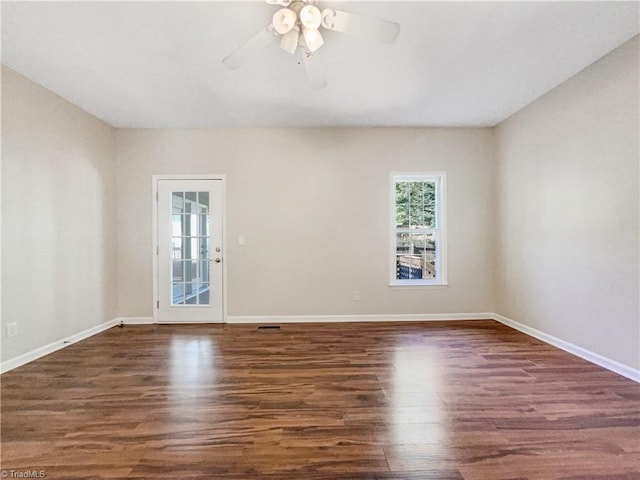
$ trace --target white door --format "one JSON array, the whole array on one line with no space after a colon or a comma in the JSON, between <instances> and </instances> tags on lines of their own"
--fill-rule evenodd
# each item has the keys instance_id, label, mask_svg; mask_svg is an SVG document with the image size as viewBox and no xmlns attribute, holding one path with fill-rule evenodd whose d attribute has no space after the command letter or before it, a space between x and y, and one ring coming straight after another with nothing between
<instances>
[{"instance_id":1,"label":"white door","mask_svg":"<svg viewBox=\"0 0 640 480\"><path fill-rule=\"evenodd\" d=\"M222 205L223 197L222 180L181 180L157 179L157 186L157 303L158 319L159 323L182 322L186 323L207 322L223 322L223 278Z\"/></svg>"}]
</instances>

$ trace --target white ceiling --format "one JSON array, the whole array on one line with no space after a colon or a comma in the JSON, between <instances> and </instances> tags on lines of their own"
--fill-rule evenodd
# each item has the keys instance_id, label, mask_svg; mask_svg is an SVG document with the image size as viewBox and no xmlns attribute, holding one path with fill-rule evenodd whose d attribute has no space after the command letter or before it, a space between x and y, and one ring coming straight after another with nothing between
<instances>
[{"instance_id":1,"label":"white ceiling","mask_svg":"<svg viewBox=\"0 0 640 480\"><path fill-rule=\"evenodd\" d=\"M268 22L276 7L260 2L2 2L2 62L115 127L176 128L217 127L364 126L493 126L638 33L639 2L341 2L320 0L320 5L400 22L400 37L394 45L379 44L333 32L324 33L326 42L320 51L330 86L317 92L308 85L302 65L273 43L237 71L226 70L220 61Z\"/></svg>"}]
</instances>

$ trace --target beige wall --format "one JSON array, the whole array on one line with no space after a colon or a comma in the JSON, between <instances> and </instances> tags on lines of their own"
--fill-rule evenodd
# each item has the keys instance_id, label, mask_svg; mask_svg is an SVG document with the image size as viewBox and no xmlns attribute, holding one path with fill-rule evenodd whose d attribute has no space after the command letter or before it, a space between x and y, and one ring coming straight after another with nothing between
<instances>
[{"instance_id":1,"label":"beige wall","mask_svg":"<svg viewBox=\"0 0 640 480\"><path fill-rule=\"evenodd\" d=\"M2 360L9 359L90 328L113 318L116 304L115 284L116 280L115 151L114 129L45 89L3 66L2 77ZM10 322L18 322L18 335L7 339L5 326Z\"/></svg>"},{"instance_id":2,"label":"beige wall","mask_svg":"<svg viewBox=\"0 0 640 480\"><path fill-rule=\"evenodd\" d=\"M497 128L499 223L496 272L496 311L512 319L637 369L640 365L639 260L639 50L638 36L516 114Z\"/></svg>"},{"instance_id":3,"label":"beige wall","mask_svg":"<svg viewBox=\"0 0 640 480\"><path fill-rule=\"evenodd\" d=\"M638 45L637 38L553 90L495 129L302 129L116 130L3 66L2 97L2 360L9 359L117 317L150 317L152 313L151 174L227 174L228 184L228 283L230 315L320 315L495 312L634 368L640 368L639 286ZM449 287L402 289L388 287L389 171L447 171L448 179ZM7 322L18 322L19 334L9 340L4 333ZM238 235L246 237L246 246L237 246ZM360 302L351 300L354 290L360 291Z\"/></svg>"},{"instance_id":4,"label":"beige wall","mask_svg":"<svg viewBox=\"0 0 640 480\"><path fill-rule=\"evenodd\" d=\"M151 174L226 174L228 198L228 298L230 315L312 315L485 312L492 310L492 258L487 254L493 231L493 133L491 129L261 129L211 130L117 130L118 190L118 262L118 313L123 316L152 316L152 289ZM389 173L393 171L446 171L448 175L449 287L422 289L389 288ZM238 235L245 235L246 246L238 246ZM361 301L352 301L353 291L360 291Z\"/></svg>"}]
</instances>

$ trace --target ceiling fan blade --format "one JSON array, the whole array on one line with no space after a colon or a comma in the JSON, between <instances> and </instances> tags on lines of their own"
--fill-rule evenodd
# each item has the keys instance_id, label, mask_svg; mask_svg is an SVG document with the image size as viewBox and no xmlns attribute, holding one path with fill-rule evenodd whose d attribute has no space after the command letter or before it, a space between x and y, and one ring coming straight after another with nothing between
<instances>
[{"instance_id":1,"label":"ceiling fan blade","mask_svg":"<svg viewBox=\"0 0 640 480\"><path fill-rule=\"evenodd\" d=\"M251 55L269 45L278 35L275 31L271 23L262 29L255 35L248 40L245 44L229 55L222 61L224 65L231 69L236 69L242 65Z\"/></svg>"},{"instance_id":2,"label":"ceiling fan blade","mask_svg":"<svg viewBox=\"0 0 640 480\"><path fill-rule=\"evenodd\" d=\"M387 43L394 43L399 34L400 26L398 23L359 15L332 9L324 9L322 12L322 24L325 28L361 38L380 41Z\"/></svg>"},{"instance_id":3,"label":"ceiling fan blade","mask_svg":"<svg viewBox=\"0 0 640 480\"><path fill-rule=\"evenodd\" d=\"M317 51L312 53L303 45L301 43L299 51L300 52L301 62L304 66L307 76L312 87L319 90L325 88L328 84L327 78L326 78L322 61Z\"/></svg>"}]
</instances>

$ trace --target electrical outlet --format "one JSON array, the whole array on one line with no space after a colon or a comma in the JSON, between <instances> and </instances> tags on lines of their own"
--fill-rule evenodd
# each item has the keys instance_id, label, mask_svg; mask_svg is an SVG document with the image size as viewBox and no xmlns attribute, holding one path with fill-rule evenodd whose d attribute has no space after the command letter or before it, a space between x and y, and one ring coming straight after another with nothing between
<instances>
[{"instance_id":1,"label":"electrical outlet","mask_svg":"<svg viewBox=\"0 0 640 480\"><path fill-rule=\"evenodd\" d=\"M11 322L6 325L6 329L7 337L13 337L17 335L18 331L18 326L16 322Z\"/></svg>"},{"instance_id":2,"label":"electrical outlet","mask_svg":"<svg viewBox=\"0 0 640 480\"><path fill-rule=\"evenodd\" d=\"M242 235L241 234L238 238L238 245L240 246L244 246L245 244L245 237Z\"/></svg>"},{"instance_id":3,"label":"electrical outlet","mask_svg":"<svg viewBox=\"0 0 640 480\"><path fill-rule=\"evenodd\" d=\"M353 301L359 301L360 299L360 292L358 291L354 291L353 294Z\"/></svg>"}]
</instances>

